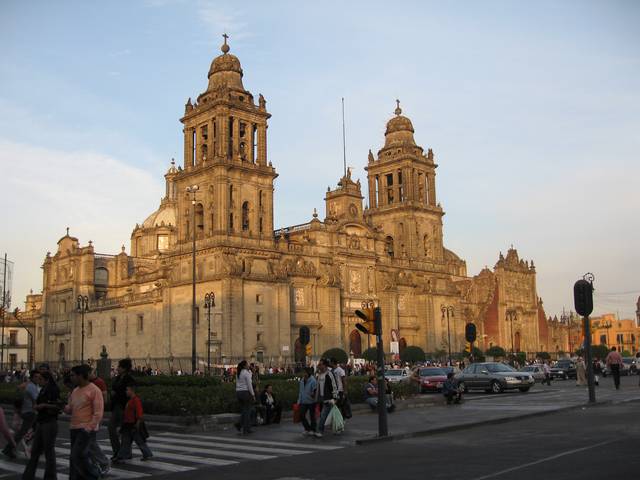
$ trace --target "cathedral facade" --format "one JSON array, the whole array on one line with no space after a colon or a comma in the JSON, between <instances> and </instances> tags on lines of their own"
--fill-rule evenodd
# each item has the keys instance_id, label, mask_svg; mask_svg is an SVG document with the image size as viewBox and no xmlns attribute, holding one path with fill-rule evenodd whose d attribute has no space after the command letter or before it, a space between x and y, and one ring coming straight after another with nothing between
<instances>
[{"instance_id":1,"label":"cathedral facade","mask_svg":"<svg viewBox=\"0 0 640 480\"><path fill-rule=\"evenodd\" d=\"M182 165L172 164L165 175L166 191L158 209L133 229L129 254L103 255L68 233L60 239L55 254L47 253L43 267L43 289L36 321L36 360L65 361L80 360L83 335L85 358L97 358L104 345L112 358L126 357L161 368L186 368L191 356L193 262L192 253L195 235L196 351L201 366L209 351L214 364L228 364L242 358L283 365L302 353L297 336L301 325L310 327L313 356L338 346L358 358L369 342L356 328L356 311L364 301L373 301L381 307L386 352L392 339L401 347L414 344L429 352L464 349L464 327L467 322L476 323L479 347L501 346L510 352L566 351L566 331L547 319L536 291L536 272L533 262L523 261L512 247L493 267L469 278L465 261L443 245L443 209L437 198L435 155L415 142L412 121L403 115L399 103L387 124L383 147L375 154L369 150L365 187L347 171L334 188L326 191L324 220L315 212L307 223L274 230L274 181L278 174L267 153L268 113L264 97L244 89L241 63L230 51L225 39L221 54L210 65L207 89L194 100L188 99L183 117L184 155ZM89 298L89 308L82 316L75 308L78 294ZM205 293L215 294L215 305L209 311L204 308Z\"/></svg>"}]
</instances>

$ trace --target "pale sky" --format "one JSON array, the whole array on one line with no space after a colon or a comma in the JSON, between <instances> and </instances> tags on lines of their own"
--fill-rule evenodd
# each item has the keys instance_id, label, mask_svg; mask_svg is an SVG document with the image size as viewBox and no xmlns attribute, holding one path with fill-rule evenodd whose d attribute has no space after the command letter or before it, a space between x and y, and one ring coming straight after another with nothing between
<instances>
[{"instance_id":1,"label":"pale sky","mask_svg":"<svg viewBox=\"0 0 640 480\"><path fill-rule=\"evenodd\" d=\"M53 251L68 225L83 245L92 239L98 253L117 253L124 242L128 252L131 229L156 208L163 193L163 176L172 157L182 163L181 117L186 100L205 90L210 62L218 53L224 31L230 35L231 52L241 59L246 89L266 96L270 119L268 154L280 176L276 181L275 222L278 227L310 221L314 206L323 214L326 187L335 185L342 172L340 97L346 97L347 162L364 184L367 151L381 148L385 124L393 113L396 97L415 126L417 143L436 153L438 195L444 210L445 245L467 261L469 275L474 275L514 244L522 258L536 261L538 291L550 316L572 307L572 284L586 272L595 273L595 313L611 312L632 318L640 291L640 216L640 27L640 1L613 1L299 2L230 2L163 0L96 2L4 1L0 4L0 158L2 189L0 252L15 262L13 306L20 305L26 292L42 290L41 265L47 251Z\"/></svg>"}]
</instances>

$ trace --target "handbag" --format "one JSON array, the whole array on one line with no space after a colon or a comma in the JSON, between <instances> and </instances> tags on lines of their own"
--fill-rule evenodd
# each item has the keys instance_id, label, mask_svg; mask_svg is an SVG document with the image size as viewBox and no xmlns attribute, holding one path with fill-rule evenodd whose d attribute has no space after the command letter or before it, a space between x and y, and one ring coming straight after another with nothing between
<instances>
[{"instance_id":1,"label":"handbag","mask_svg":"<svg viewBox=\"0 0 640 480\"><path fill-rule=\"evenodd\" d=\"M149 437L150 436L148 430L144 421L141 421L140 424L138 431L143 440L145 440L146 441Z\"/></svg>"},{"instance_id":2,"label":"handbag","mask_svg":"<svg viewBox=\"0 0 640 480\"><path fill-rule=\"evenodd\" d=\"M298 403L294 403L293 406L293 422L296 423L301 423L300 406Z\"/></svg>"}]
</instances>

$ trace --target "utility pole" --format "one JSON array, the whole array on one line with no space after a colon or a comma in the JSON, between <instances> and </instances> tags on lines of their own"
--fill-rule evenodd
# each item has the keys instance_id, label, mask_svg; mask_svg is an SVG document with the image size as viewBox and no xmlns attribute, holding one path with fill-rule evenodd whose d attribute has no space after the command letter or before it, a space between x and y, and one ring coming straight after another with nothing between
<instances>
[{"instance_id":1,"label":"utility pole","mask_svg":"<svg viewBox=\"0 0 640 480\"><path fill-rule=\"evenodd\" d=\"M192 275L192 341L191 364L191 371L192 375L195 375L197 367L196 352L196 329L197 325L196 282L196 227L195 223L196 218L195 214L196 206L196 193L199 189L198 185L193 185L186 188L187 193L192 193Z\"/></svg>"},{"instance_id":2,"label":"utility pole","mask_svg":"<svg viewBox=\"0 0 640 480\"><path fill-rule=\"evenodd\" d=\"M4 358L5 336L5 325L6 311L10 306L7 300L7 265L8 263L7 259L7 255L5 252L4 257L3 280L2 303L2 307L1 311L2 317L2 332L0 336L1 341L0 348L0 370L3 370L4 366Z\"/></svg>"},{"instance_id":3,"label":"utility pole","mask_svg":"<svg viewBox=\"0 0 640 480\"><path fill-rule=\"evenodd\" d=\"M574 301L577 313L583 317L584 333L585 338L584 342L588 385L589 403L596 403L594 374L591 350L591 337L589 316L593 310L593 288L594 274L588 273L583 276L583 279L577 281L574 285Z\"/></svg>"}]
</instances>

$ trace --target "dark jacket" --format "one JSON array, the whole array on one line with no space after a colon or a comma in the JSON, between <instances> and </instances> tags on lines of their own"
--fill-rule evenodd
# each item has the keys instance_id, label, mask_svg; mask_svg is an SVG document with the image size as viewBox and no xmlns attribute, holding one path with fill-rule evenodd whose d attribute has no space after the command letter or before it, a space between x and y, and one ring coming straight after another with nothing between
<instances>
[{"instance_id":1,"label":"dark jacket","mask_svg":"<svg viewBox=\"0 0 640 480\"><path fill-rule=\"evenodd\" d=\"M338 398L338 390L337 383L333 374L330 370L327 370L325 375L324 388L323 392L318 391L318 396L321 397L323 402L326 402L332 399L335 400ZM320 398L317 399L320 400Z\"/></svg>"},{"instance_id":2,"label":"dark jacket","mask_svg":"<svg viewBox=\"0 0 640 480\"><path fill-rule=\"evenodd\" d=\"M57 405L60 399L60 392L56 382L52 380L41 388L35 404L44 404ZM57 420L59 409L49 408L38 410L37 417L37 423L44 423Z\"/></svg>"},{"instance_id":3,"label":"dark jacket","mask_svg":"<svg viewBox=\"0 0 640 480\"><path fill-rule=\"evenodd\" d=\"M135 385L135 381L130 373L126 373L122 375L116 375L113 380L111 390L112 390L111 403L111 407L118 406L124 409L129 399L127 397L126 393L126 389L128 386Z\"/></svg>"}]
</instances>

